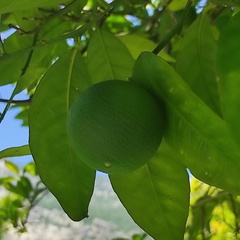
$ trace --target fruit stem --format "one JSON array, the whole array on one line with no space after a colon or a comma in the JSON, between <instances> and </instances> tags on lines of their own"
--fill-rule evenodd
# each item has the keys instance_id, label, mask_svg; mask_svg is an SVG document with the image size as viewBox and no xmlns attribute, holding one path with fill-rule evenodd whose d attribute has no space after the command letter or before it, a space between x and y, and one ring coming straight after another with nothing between
<instances>
[{"instance_id":1,"label":"fruit stem","mask_svg":"<svg viewBox=\"0 0 240 240\"><path fill-rule=\"evenodd\" d=\"M182 14L182 16L180 20L172 29L159 43L156 47L152 52L153 53L157 55L165 46L172 38L173 37L181 31L187 15L191 6L192 6L192 0L188 0L186 4L185 8Z\"/></svg>"}]
</instances>

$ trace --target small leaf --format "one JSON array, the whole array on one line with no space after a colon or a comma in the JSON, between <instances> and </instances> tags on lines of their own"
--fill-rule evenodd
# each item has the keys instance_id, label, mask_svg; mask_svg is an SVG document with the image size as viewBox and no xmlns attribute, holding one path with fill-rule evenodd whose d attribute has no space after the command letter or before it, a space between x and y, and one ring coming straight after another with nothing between
<instances>
[{"instance_id":1,"label":"small leaf","mask_svg":"<svg viewBox=\"0 0 240 240\"><path fill-rule=\"evenodd\" d=\"M29 198L30 193L32 190L32 185L29 179L23 176L16 182L18 183L14 184L11 182L6 182L4 185L4 186L7 190L17 194L25 198Z\"/></svg>"},{"instance_id":2,"label":"small leaf","mask_svg":"<svg viewBox=\"0 0 240 240\"><path fill-rule=\"evenodd\" d=\"M7 177L0 178L0 185L4 185L16 179L14 178L16 177L11 177L7 176Z\"/></svg>"},{"instance_id":3,"label":"small leaf","mask_svg":"<svg viewBox=\"0 0 240 240\"><path fill-rule=\"evenodd\" d=\"M29 198L30 194L32 190L32 185L30 181L27 177L23 176L22 175L17 183L18 194L19 194L25 198Z\"/></svg>"},{"instance_id":4,"label":"small leaf","mask_svg":"<svg viewBox=\"0 0 240 240\"><path fill-rule=\"evenodd\" d=\"M6 158L17 157L28 155L31 155L30 148L29 150L29 145L22 145L24 146L14 147L8 148L1 151L0 152L0 159Z\"/></svg>"},{"instance_id":5,"label":"small leaf","mask_svg":"<svg viewBox=\"0 0 240 240\"><path fill-rule=\"evenodd\" d=\"M30 131L30 147L40 176L43 182L56 197L69 217L74 220L80 220L88 216L88 206L93 192L95 177L95 171L86 166L81 160L76 157L69 145L67 133L67 119L69 108L76 97L91 83L82 57L78 49L73 49L65 55L57 60L43 77L34 95L30 109L29 123Z\"/></svg>"},{"instance_id":6,"label":"small leaf","mask_svg":"<svg viewBox=\"0 0 240 240\"><path fill-rule=\"evenodd\" d=\"M137 58L140 54L141 52L146 51L152 51L156 46L157 45L146 37L141 36L136 34L129 34L127 35L119 36L119 39L124 43L131 53L134 58ZM175 62L175 59L164 51L163 49L158 55L162 57L164 59L169 62Z\"/></svg>"},{"instance_id":7,"label":"small leaf","mask_svg":"<svg viewBox=\"0 0 240 240\"><path fill-rule=\"evenodd\" d=\"M171 149L169 149L166 143L162 142L159 151L156 156L143 167L135 171L128 174L118 175L110 175L110 179L114 190L125 207L131 216L138 225L151 236L155 239L168 240L179 240L183 238L188 213L189 199L189 184L188 175L184 166L179 163Z\"/></svg>"},{"instance_id":8,"label":"small leaf","mask_svg":"<svg viewBox=\"0 0 240 240\"><path fill-rule=\"evenodd\" d=\"M168 6L168 9L171 11L178 11L184 9L186 5L187 1L188 0L172 0Z\"/></svg>"},{"instance_id":9,"label":"small leaf","mask_svg":"<svg viewBox=\"0 0 240 240\"><path fill-rule=\"evenodd\" d=\"M5 159L5 166L14 173L17 174L19 173L19 169L18 169L17 165L10 161L6 161Z\"/></svg>"},{"instance_id":10,"label":"small leaf","mask_svg":"<svg viewBox=\"0 0 240 240\"><path fill-rule=\"evenodd\" d=\"M89 44L88 51L87 65L88 65L89 72L94 83L106 80L111 80L115 79L122 80L126 80L131 74L132 69L134 61L131 55L125 45L116 37L112 33L102 30L98 29L94 32Z\"/></svg>"},{"instance_id":11,"label":"small leaf","mask_svg":"<svg viewBox=\"0 0 240 240\"><path fill-rule=\"evenodd\" d=\"M26 173L26 172L34 176L36 176L38 174L37 171L35 163L31 162L29 163L24 167L23 172Z\"/></svg>"}]
</instances>

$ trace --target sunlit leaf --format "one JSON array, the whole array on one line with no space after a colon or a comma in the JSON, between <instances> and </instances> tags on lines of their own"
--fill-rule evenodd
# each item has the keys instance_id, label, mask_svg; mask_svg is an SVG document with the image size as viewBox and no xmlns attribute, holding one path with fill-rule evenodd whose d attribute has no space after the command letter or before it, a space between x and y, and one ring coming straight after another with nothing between
<instances>
[{"instance_id":1,"label":"sunlit leaf","mask_svg":"<svg viewBox=\"0 0 240 240\"><path fill-rule=\"evenodd\" d=\"M147 38L140 35L134 34L129 34L127 35L119 36L119 39L126 45L134 58L137 58L140 54L141 52L146 51L152 51L156 46L156 44L152 41ZM163 50L158 54L158 55L162 57L164 59L169 62L175 62L175 59L168 54Z\"/></svg>"},{"instance_id":2,"label":"sunlit leaf","mask_svg":"<svg viewBox=\"0 0 240 240\"><path fill-rule=\"evenodd\" d=\"M180 164L178 160L168 147L163 141L158 154L146 165L138 170L137 170L128 174L113 176L115 175L110 175L112 185L119 198L135 222L144 230L155 239L172 240L183 239L186 220L188 215L189 195L189 184L188 175L184 166Z\"/></svg>"},{"instance_id":3,"label":"sunlit leaf","mask_svg":"<svg viewBox=\"0 0 240 240\"><path fill-rule=\"evenodd\" d=\"M74 100L89 84L89 76L83 61L81 55L77 49L73 49L63 57L59 58L44 76L39 85L34 95L30 110L30 117L29 121L30 131L30 146L38 171L43 182L56 197L69 217L75 220L80 220L87 217L89 202L93 191L95 175L95 171L89 168L79 159L75 155L72 151L68 143L66 124L69 108Z\"/></svg>"},{"instance_id":4,"label":"sunlit leaf","mask_svg":"<svg viewBox=\"0 0 240 240\"><path fill-rule=\"evenodd\" d=\"M187 0L173 0L173 2L172 0L168 6L168 9L172 11L178 11L184 9L185 6L187 2Z\"/></svg>"},{"instance_id":5,"label":"sunlit leaf","mask_svg":"<svg viewBox=\"0 0 240 240\"><path fill-rule=\"evenodd\" d=\"M37 171L35 163L31 162L29 163L28 164L24 166L23 172L26 173L26 172L34 176L36 176L38 174Z\"/></svg>"},{"instance_id":6,"label":"sunlit leaf","mask_svg":"<svg viewBox=\"0 0 240 240\"><path fill-rule=\"evenodd\" d=\"M93 35L89 44L88 51L87 65L93 81L94 83L99 82L105 80L111 80L116 79L121 80L125 80L131 75L132 67L134 62L132 57L130 53L124 44L116 37L112 34L106 31L97 29L93 34Z\"/></svg>"},{"instance_id":7,"label":"sunlit leaf","mask_svg":"<svg viewBox=\"0 0 240 240\"><path fill-rule=\"evenodd\" d=\"M0 185L4 185L16 179L14 178L16 177L5 176L7 177L4 177L0 178Z\"/></svg>"},{"instance_id":8,"label":"sunlit leaf","mask_svg":"<svg viewBox=\"0 0 240 240\"><path fill-rule=\"evenodd\" d=\"M28 145L22 145L24 146L14 147L8 148L1 151L0 152L0 159L4 158L17 157L21 156L30 155L31 153Z\"/></svg>"},{"instance_id":9,"label":"sunlit leaf","mask_svg":"<svg viewBox=\"0 0 240 240\"><path fill-rule=\"evenodd\" d=\"M10 161L5 160L5 166L14 173L17 174L19 173L19 170L17 165Z\"/></svg>"}]
</instances>

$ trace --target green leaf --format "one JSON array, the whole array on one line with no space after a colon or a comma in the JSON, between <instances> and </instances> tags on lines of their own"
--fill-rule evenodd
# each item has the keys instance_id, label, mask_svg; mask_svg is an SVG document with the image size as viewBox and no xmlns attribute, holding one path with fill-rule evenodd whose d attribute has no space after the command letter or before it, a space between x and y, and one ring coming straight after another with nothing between
<instances>
[{"instance_id":1,"label":"green leaf","mask_svg":"<svg viewBox=\"0 0 240 240\"><path fill-rule=\"evenodd\" d=\"M192 92L188 86L172 67L162 59L150 53L143 53L136 62L133 73L133 80L147 89L160 101L164 101L166 110L166 126L165 137L172 147L174 151L178 152L180 157L193 174L195 176L204 182L233 192L240 193L240 186L235 183L240 181L240 177L239 173L240 169L240 154L239 147L234 140L227 124L217 115L197 96Z\"/></svg>"},{"instance_id":2,"label":"green leaf","mask_svg":"<svg viewBox=\"0 0 240 240\"><path fill-rule=\"evenodd\" d=\"M21 55L15 56L13 57L0 62L0 70L1 74L0 77L0 86L13 83L20 77L22 65L27 56L27 54L23 54Z\"/></svg>"},{"instance_id":3,"label":"green leaf","mask_svg":"<svg viewBox=\"0 0 240 240\"><path fill-rule=\"evenodd\" d=\"M188 29L186 34L181 42L181 47L177 59L176 70L189 85L194 92L214 110L220 115L219 97L217 81L216 72L216 43L211 29L210 20L207 14L201 14L195 21Z\"/></svg>"},{"instance_id":4,"label":"green leaf","mask_svg":"<svg viewBox=\"0 0 240 240\"><path fill-rule=\"evenodd\" d=\"M7 177L0 178L0 185L5 185L14 180L15 180L15 177L5 176Z\"/></svg>"},{"instance_id":5,"label":"green leaf","mask_svg":"<svg viewBox=\"0 0 240 240\"><path fill-rule=\"evenodd\" d=\"M27 155L31 155L31 153L28 145L22 145L24 146L14 147L8 148L1 151L0 152L0 159L14 157L18 157Z\"/></svg>"},{"instance_id":6,"label":"green leaf","mask_svg":"<svg viewBox=\"0 0 240 240\"><path fill-rule=\"evenodd\" d=\"M188 0L172 0L168 6L168 9L171 11L178 11L184 9L186 5L187 1Z\"/></svg>"},{"instance_id":7,"label":"green leaf","mask_svg":"<svg viewBox=\"0 0 240 240\"><path fill-rule=\"evenodd\" d=\"M183 238L186 220L188 215L189 197L189 184L188 175L184 166L177 161L176 157L168 147L166 143L162 142L161 145L160 150L154 158L145 166L131 173L122 175L110 175L111 182L114 190L129 213L136 223L145 231L155 239L168 240L179 240Z\"/></svg>"},{"instance_id":8,"label":"green leaf","mask_svg":"<svg viewBox=\"0 0 240 240\"><path fill-rule=\"evenodd\" d=\"M224 117L229 124L233 134L240 144L240 111L239 113L240 99L239 93L240 85L240 70L239 66L240 58L240 54L238 53L240 37L239 25L240 19L240 13L237 13L225 26L225 27L221 33L218 45L218 69L220 88L222 108L223 113Z\"/></svg>"},{"instance_id":9,"label":"green leaf","mask_svg":"<svg viewBox=\"0 0 240 240\"><path fill-rule=\"evenodd\" d=\"M31 68L27 69L26 73L18 79L16 86L13 92L13 94L14 96L26 89L30 86L35 82L40 79L40 78L46 70L47 69L43 68L39 67L41 68Z\"/></svg>"},{"instance_id":10,"label":"green leaf","mask_svg":"<svg viewBox=\"0 0 240 240\"><path fill-rule=\"evenodd\" d=\"M18 174L19 173L19 169L18 169L17 165L10 161L6 161L5 159L5 166L14 173Z\"/></svg>"},{"instance_id":11,"label":"green leaf","mask_svg":"<svg viewBox=\"0 0 240 240\"><path fill-rule=\"evenodd\" d=\"M20 106L21 111L15 116L15 119L21 120L22 123L20 124L23 126L27 126L28 128L28 124L29 108L29 104L25 104L25 106L24 107ZM17 105L13 106L16 107L20 107Z\"/></svg>"},{"instance_id":12,"label":"green leaf","mask_svg":"<svg viewBox=\"0 0 240 240\"><path fill-rule=\"evenodd\" d=\"M4 186L7 190L17 194L25 198L29 198L30 193L32 190L32 185L29 179L23 176L21 176L17 182L17 184L14 184L10 182L5 183Z\"/></svg>"},{"instance_id":13,"label":"green leaf","mask_svg":"<svg viewBox=\"0 0 240 240\"><path fill-rule=\"evenodd\" d=\"M19 78L21 75L23 67L28 55L29 51L25 51L20 55L13 56L12 58L6 58L10 53L23 49L31 45L32 40L32 36L21 35L17 32L16 32L10 36L6 39L4 41L4 47L5 53L0 56L0 73L1 71L0 80L0 86L16 82Z\"/></svg>"},{"instance_id":14,"label":"green leaf","mask_svg":"<svg viewBox=\"0 0 240 240\"><path fill-rule=\"evenodd\" d=\"M126 80L131 74L132 69L134 61L131 55L125 45L116 37L111 33L100 29L96 29L91 38L88 49L88 54L87 63L89 71L91 75L92 80L94 83L106 80L111 80L115 79L122 80Z\"/></svg>"},{"instance_id":15,"label":"green leaf","mask_svg":"<svg viewBox=\"0 0 240 240\"><path fill-rule=\"evenodd\" d=\"M196 203L194 203L191 207L191 221L190 226L188 232L189 239L198 239L198 234L199 236L203 230L206 233L210 233L210 220L213 219L213 212L214 208L220 207L219 204L222 204L224 199L223 200L221 196L221 192L218 197L218 195L214 196L210 196L206 194L205 194L197 199Z\"/></svg>"},{"instance_id":16,"label":"green leaf","mask_svg":"<svg viewBox=\"0 0 240 240\"><path fill-rule=\"evenodd\" d=\"M36 1L28 0L11 0L7 1L3 0L5 1L0 1L0 14L12 12L22 10L34 8L51 6L55 4L55 5L59 3L69 2L66 0L50 0L52 1L46 0L34 0Z\"/></svg>"},{"instance_id":17,"label":"green leaf","mask_svg":"<svg viewBox=\"0 0 240 240\"><path fill-rule=\"evenodd\" d=\"M56 197L69 217L74 220L80 220L87 217L88 207L93 191L95 176L95 171L86 166L81 160L76 157L68 143L66 123L69 108L74 100L89 84L89 76L80 53L77 49L73 49L65 55L57 60L44 76L36 90L31 104L29 121L30 133L30 146L38 171L43 182Z\"/></svg>"},{"instance_id":18,"label":"green leaf","mask_svg":"<svg viewBox=\"0 0 240 240\"><path fill-rule=\"evenodd\" d=\"M37 171L35 163L32 162L28 163L28 164L24 166L23 172L26 173L26 172L34 176L37 176L38 172L37 174Z\"/></svg>"},{"instance_id":19,"label":"green leaf","mask_svg":"<svg viewBox=\"0 0 240 240\"><path fill-rule=\"evenodd\" d=\"M147 38L140 35L134 34L129 34L127 35L119 36L119 39L124 43L131 53L134 58L137 58L143 50L144 51L152 51L156 46L156 44ZM163 50L158 54L158 55L165 59L166 61L171 62L175 62L175 59L168 54Z\"/></svg>"}]
</instances>

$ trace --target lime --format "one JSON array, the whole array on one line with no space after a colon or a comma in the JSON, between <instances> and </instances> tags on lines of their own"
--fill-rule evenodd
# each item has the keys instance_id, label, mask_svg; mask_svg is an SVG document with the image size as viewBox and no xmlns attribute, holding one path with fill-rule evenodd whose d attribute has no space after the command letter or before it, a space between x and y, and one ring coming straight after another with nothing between
<instances>
[{"instance_id":1,"label":"lime","mask_svg":"<svg viewBox=\"0 0 240 240\"><path fill-rule=\"evenodd\" d=\"M93 169L111 174L118 174L128 172L136 169L142 166L150 160L156 152L161 142L163 130L163 114L158 102L153 98L149 92L132 82L117 80L110 80L97 83L86 89L76 100L70 108L68 120L68 130L69 142L73 150L80 159Z\"/></svg>"}]
</instances>

